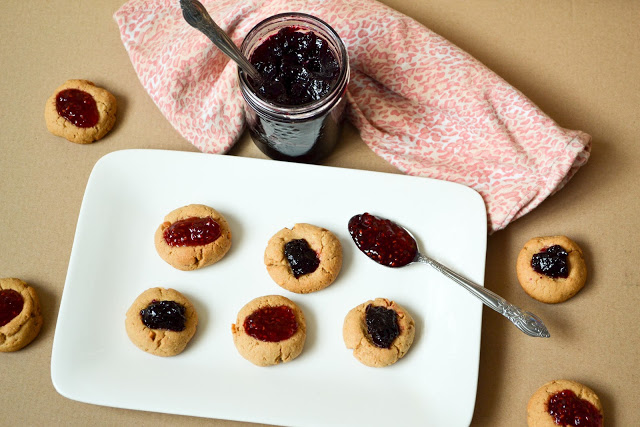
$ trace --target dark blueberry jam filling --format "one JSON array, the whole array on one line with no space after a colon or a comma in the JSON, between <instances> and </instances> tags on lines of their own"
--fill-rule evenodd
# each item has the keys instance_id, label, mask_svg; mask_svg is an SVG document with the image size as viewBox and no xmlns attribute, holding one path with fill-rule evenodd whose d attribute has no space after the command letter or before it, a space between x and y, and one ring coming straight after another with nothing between
<instances>
[{"instance_id":1,"label":"dark blueberry jam filling","mask_svg":"<svg viewBox=\"0 0 640 427\"><path fill-rule=\"evenodd\" d=\"M390 348L394 340L399 336L400 332L397 319L397 314L395 310L369 304L366 308L365 314L365 318L368 332L374 345L380 348Z\"/></svg>"},{"instance_id":2,"label":"dark blueberry jam filling","mask_svg":"<svg viewBox=\"0 0 640 427\"><path fill-rule=\"evenodd\" d=\"M95 126L99 120L99 114L96 103L92 95L78 89L65 89L57 94L56 99L56 108L59 115L78 127L85 128L89 128Z\"/></svg>"},{"instance_id":3,"label":"dark blueberry jam filling","mask_svg":"<svg viewBox=\"0 0 640 427\"><path fill-rule=\"evenodd\" d=\"M0 291L0 327L5 325L17 316L23 310L24 300L20 293L12 289L4 289Z\"/></svg>"},{"instance_id":4,"label":"dark blueberry jam filling","mask_svg":"<svg viewBox=\"0 0 640 427\"><path fill-rule=\"evenodd\" d=\"M310 31L301 31L295 27L285 27L275 34L269 37L253 51L249 60L264 78L257 91L261 97L274 103L291 106L295 106L317 101L327 94L337 80L340 71L338 61L325 40Z\"/></svg>"},{"instance_id":5,"label":"dark blueberry jam filling","mask_svg":"<svg viewBox=\"0 0 640 427\"><path fill-rule=\"evenodd\" d=\"M349 221L348 226L350 235L358 248L369 257L380 264L391 267L400 267L408 264L413 261L417 253L417 245L415 241L407 231L390 220L379 218L367 213L353 216Z\"/></svg>"},{"instance_id":6,"label":"dark blueberry jam filling","mask_svg":"<svg viewBox=\"0 0 640 427\"><path fill-rule=\"evenodd\" d=\"M566 250L559 245L554 245L548 248L544 248L538 253L533 255L531 262L532 269L537 272L553 278L559 277L564 278L568 277L569 271L567 260L568 254Z\"/></svg>"},{"instance_id":7,"label":"dark blueberry jam filling","mask_svg":"<svg viewBox=\"0 0 640 427\"><path fill-rule=\"evenodd\" d=\"M556 425L563 426L600 427L603 425L603 417L599 410L592 404L586 400L580 398L572 391L567 389L550 396L548 403L548 412L553 418Z\"/></svg>"},{"instance_id":8,"label":"dark blueberry jam filling","mask_svg":"<svg viewBox=\"0 0 640 427\"><path fill-rule=\"evenodd\" d=\"M159 301L153 300L147 307L140 312L144 325L151 329L164 329L179 332L185 330L186 319L185 312L186 310L184 306L174 301L168 300Z\"/></svg>"},{"instance_id":9,"label":"dark blueberry jam filling","mask_svg":"<svg viewBox=\"0 0 640 427\"><path fill-rule=\"evenodd\" d=\"M295 334L298 329L298 324L296 320L294 311L289 306L264 307L257 310L245 318L243 326L246 333L250 336L258 340L268 342L279 342L290 338Z\"/></svg>"},{"instance_id":10,"label":"dark blueberry jam filling","mask_svg":"<svg viewBox=\"0 0 640 427\"><path fill-rule=\"evenodd\" d=\"M320 262L315 251L310 248L308 242L304 239L295 239L286 243L284 249L284 253L290 266L294 277L299 278L300 276L314 272L319 266Z\"/></svg>"},{"instance_id":11,"label":"dark blueberry jam filling","mask_svg":"<svg viewBox=\"0 0 640 427\"><path fill-rule=\"evenodd\" d=\"M177 221L170 225L164 232L164 238L167 244L174 247L207 245L220 237L221 233L220 225L210 217L201 218L195 217L189 218Z\"/></svg>"}]
</instances>

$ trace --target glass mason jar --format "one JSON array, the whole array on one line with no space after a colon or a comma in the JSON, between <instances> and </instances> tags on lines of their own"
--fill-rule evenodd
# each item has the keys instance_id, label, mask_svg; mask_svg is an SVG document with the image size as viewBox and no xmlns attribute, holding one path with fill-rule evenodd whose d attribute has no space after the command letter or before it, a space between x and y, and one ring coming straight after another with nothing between
<instances>
[{"instance_id":1,"label":"glass mason jar","mask_svg":"<svg viewBox=\"0 0 640 427\"><path fill-rule=\"evenodd\" d=\"M260 150L272 159L310 163L317 162L330 153L337 142L340 135L346 102L345 95L350 73L347 51L339 36L328 24L313 16L300 13L283 13L268 18L259 23L248 33L241 46L242 53L251 60L252 53L266 40L283 29L290 28L304 33L310 31L323 40L337 62L339 67L337 75L327 92L320 99L299 105L286 105L267 100L258 94L245 73L238 69L239 84L244 100L247 125L253 141Z\"/></svg>"}]
</instances>

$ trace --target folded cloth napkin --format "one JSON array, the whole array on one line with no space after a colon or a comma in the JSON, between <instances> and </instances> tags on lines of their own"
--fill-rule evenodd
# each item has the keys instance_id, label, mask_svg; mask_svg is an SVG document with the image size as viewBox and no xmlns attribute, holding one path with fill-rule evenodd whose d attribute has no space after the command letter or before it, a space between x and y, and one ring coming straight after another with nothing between
<instances>
[{"instance_id":1,"label":"folded cloth napkin","mask_svg":"<svg viewBox=\"0 0 640 427\"><path fill-rule=\"evenodd\" d=\"M465 184L480 193L487 207L489 233L504 228L508 223L530 211L550 195L559 190L589 158L591 137L583 132L561 128L521 93L468 54L412 19L374 0L201 0L212 17L239 46L250 29L265 18L283 12L303 12L319 17L335 29L347 47L351 68L351 80L348 87L348 118L359 130L362 139L373 151L405 173ZM204 153L224 153L233 145L244 129L243 103L238 84L236 66L203 35L184 22L178 0L130 0L114 14L122 40L142 84L164 115L181 134Z\"/></svg>"}]
</instances>

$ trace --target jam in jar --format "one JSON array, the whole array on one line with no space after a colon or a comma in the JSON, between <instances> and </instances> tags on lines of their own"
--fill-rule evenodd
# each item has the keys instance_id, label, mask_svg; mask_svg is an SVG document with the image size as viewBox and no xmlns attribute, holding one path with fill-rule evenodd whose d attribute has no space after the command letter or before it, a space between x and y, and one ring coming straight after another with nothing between
<instances>
[{"instance_id":1,"label":"jam in jar","mask_svg":"<svg viewBox=\"0 0 640 427\"><path fill-rule=\"evenodd\" d=\"M311 163L318 162L332 151L339 137L346 103L345 95L349 77L349 64L346 49L336 32L326 23L310 15L298 13L285 13L270 17L258 24L248 33L241 47L243 53L263 77L263 81L255 82L240 70L238 71L241 91L245 102L245 110L248 129L253 140L260 150L273 159Z\"/></svg>"}]
</instances>

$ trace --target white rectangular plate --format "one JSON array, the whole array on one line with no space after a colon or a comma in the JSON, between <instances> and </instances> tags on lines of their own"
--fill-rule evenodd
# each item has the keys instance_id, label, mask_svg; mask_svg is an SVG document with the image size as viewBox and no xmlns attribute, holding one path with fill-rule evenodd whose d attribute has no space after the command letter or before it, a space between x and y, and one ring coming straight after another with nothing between
<instances>
[{"instance_id":1,"label":"white rectangular plate","mask_svg":"<svg viewBox=\"0 0 640 427\"><path fill-rule=\"evenodd\" d=\"M347 231L349 217L364 212L386 217L410 228L425 253L478 283L483 284L486 246L486 217L483 201L477 193L463 185L409 176L216 155L154 150L127 150L109 154L97 162L89 179L80 212L54 339L51 367L53 384L62 396L88 403L141 410L275 424L307 426L326 425L469 425L473 414L478 372L482 305L475 297L427 266L416 263L397 270L379 266L357 250ZM343 245L343 268L335 283L321 291L301 296L282 289L271 280L263 263L263 252L271 235L300 221L333 230ZM300 305L307 319L307 342L301 355L291 363L265 368L256 367L236 353L230 330L240 308L253 298L271 294L284 295ZM191 203L210 205L227 217L234 238L231 250L218 264L187 273L172 268L157 255L153 240L154 232L169 211ZM156 286L176 288L194 303L200 320L195 337L182 354L169 358L156 357L140 350L129 341L124 326L125 313L139 293ZM351 308L377 296L393 299L408 310L416 321L416 338L408 354L393 366L375 369L360 364L342 342L342 320Z\"/></svg>"}]
</instances>

